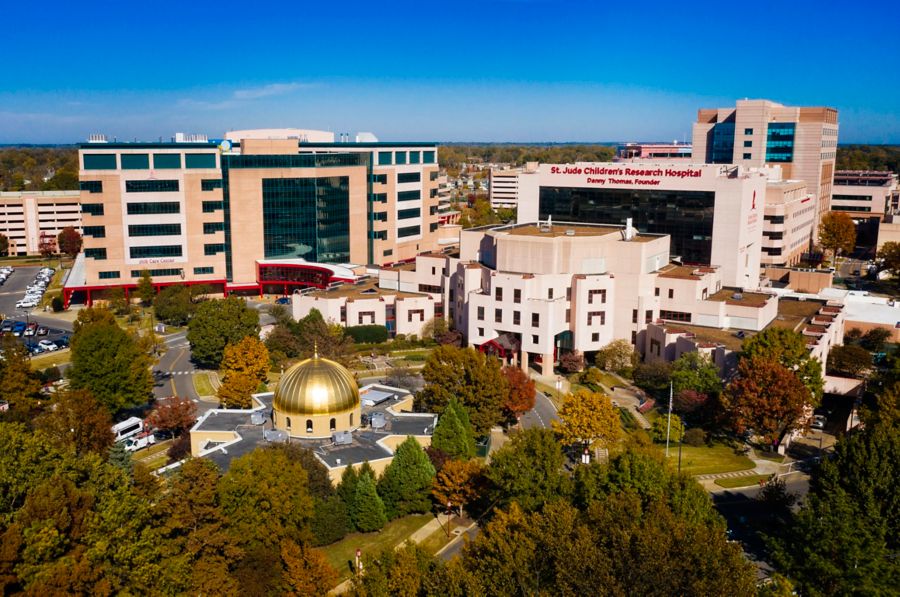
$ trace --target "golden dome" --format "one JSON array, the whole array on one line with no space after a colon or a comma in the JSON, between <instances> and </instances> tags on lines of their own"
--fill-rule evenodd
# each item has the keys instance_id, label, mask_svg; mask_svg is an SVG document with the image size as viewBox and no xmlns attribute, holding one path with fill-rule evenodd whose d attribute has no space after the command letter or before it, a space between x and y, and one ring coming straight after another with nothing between
<instances>
[{"instance_id":1,"label":"golden dome","mask_svg":"<svg viewBox=\"0 0 900 597\"><path fill-rule=\"evenodd\" d=\"M313 357L296 364L286 371L282 377L275 392L273 406L275 410L287 415L318 415L344 412L359 408L360 402L358 386L352 374L344 367L338 363L328 359L320 358L317 354Z\"/></svg>"}]
</instances>

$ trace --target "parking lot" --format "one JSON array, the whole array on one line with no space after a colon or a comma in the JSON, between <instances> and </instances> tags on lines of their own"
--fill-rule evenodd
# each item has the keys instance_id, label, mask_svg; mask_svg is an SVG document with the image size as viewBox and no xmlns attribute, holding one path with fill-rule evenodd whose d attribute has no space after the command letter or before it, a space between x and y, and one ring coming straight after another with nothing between
<instances>
[{"instance_id":1,"label":"parking lot","mask_svg":"<svg viewBox=\"0 0 900 597\"><path fill-rule=\"evenodd\" d=\"M33 282L40 267L34 266L30 267L16 267L0 288L0 313L5 321L31 323L31 315L32 309L17 309L16 304L24 296L27 286ZM42 319L39 324L47 329L47 334L29 336L19 335L16 339L30 347L38 343L42 340L48 340L55 343L61 338L69 338L71 332L51 324L47 325L46 321ZM34 310L37 314L41 311Z\"/></svg>"}]
</instances>

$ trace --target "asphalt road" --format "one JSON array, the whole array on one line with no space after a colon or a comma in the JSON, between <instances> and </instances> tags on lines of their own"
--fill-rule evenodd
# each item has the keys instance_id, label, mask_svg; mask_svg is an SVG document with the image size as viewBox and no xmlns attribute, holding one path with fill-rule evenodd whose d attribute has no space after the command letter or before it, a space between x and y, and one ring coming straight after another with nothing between
<instances>
[{"instance_id":1,"label":"asphalt road","mask_svg":"<svg viewBox=\"0 0 900 597\"><path fill-rule=\"evenodd\" d=\"M549 428L553 420L558 420L557 409L550 399L544 393L537 391L536 396L535 407L523 415L520 421L523 428L545 427Z\"/></svg>"},{"instance_id":2,"label":"asphalt road","mask_svg":"<svg viewBox=\"0 0 900 597\"><path fill-rule=\"evenodd\" d=\"M199 398L194 388L193 381L193 374L197 370L191 360L190 348L186 338L186 331L164 336L167 351L160 358L153 370L155 380L154 395L157 399L176 395L196 400Z\"/></svg>"}]
</instances>

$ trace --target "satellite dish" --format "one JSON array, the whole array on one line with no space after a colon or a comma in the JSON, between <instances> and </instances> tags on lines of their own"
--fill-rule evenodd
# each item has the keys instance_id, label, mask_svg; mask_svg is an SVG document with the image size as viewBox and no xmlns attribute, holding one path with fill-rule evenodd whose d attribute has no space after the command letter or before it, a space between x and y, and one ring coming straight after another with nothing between
<instances>
[{"instance_id":1,"label":"satellite dish","mask_svg":"<svg viewBox=\"0 0 900 597\"><path fill-rule=\"evenodd\" d=\"M226 139L224 141L223 139L219 145L219 148L221 152L227 152L231 150L232 146L232 144L230 140Z\"/></svg>"}]
</instances>

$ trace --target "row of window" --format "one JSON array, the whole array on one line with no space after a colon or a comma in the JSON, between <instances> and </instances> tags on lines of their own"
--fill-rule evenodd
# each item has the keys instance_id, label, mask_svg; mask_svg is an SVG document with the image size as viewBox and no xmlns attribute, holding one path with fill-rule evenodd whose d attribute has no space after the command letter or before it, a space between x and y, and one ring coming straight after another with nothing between
<instances>
[{"instance_id":1,"label":"row of window","mask_svg":"<svg viewBox=\"0 0 900 597\"><path fill-rule=\"evenodd\" d=\"M408 173L397 173L397 183L413 183L421 181L421 176L419 172L412 172Z\"/></svg>"},{"instance_id":2,"label":"row of window","mask_svg":"<svg viewBox=\"0 0 900 597\"><path fill-rule=\"evenodd\" d=\"M147 271L151 277L158 277L182 275L183 274L183 270L179 268L165 268L161 269L153 269ZM144 270L131 270L130 274L132 278L140 278Z\"/></svg>"},{"instance_id":3,"label":"row of window","mask_svg":"<svg viewBox=\"0 0 900 597\"><path fill-rule=\"evenodd\" d=\"M181 225L177 223L170 223L168 224L140 224L128 226L128 236L133 237L160 236L181 235Z\"/></svg>"},{"instance_id":4,"label":"row of window","mask_svg":"<svg viewBox=\"0 0 900 597\"><path fill-rule=\"evenodd\" d=\"M79 190L84 191L91 193L102 193L102 181L79 181Z\"/></svg>"},{"instance_id":5,"label":"row of window","mask_svg":"<svg viewBox=\"0 0 900 597\"><path fill-rule=\"evenodd\" d=\"M689 323L691 322L691 313L673 311L665 310L660 310L659 318L666 320L682 322Z\"/></svg>"},{"instance_id":6,"label":"row of window","mask_svg":"<svg viewBox=\"0 0 900 597\"><path fill-rule=\"evenodd\" d=\"M400 201L421 200L421 190L412 190L410 191L401 191L397 193L397 200Z\"/></svg>"},{"instance_id":7,"label":"row of window","mask_svg":"<svg viewBox=\"0 0 900 597\"><path fill-rule=\"evenodd\" d=\"M125 191L131 193L154 192L179 192L179 180L166 180L158 179L156 180L129 180L125 181Z\"/></svg>"},{"instance_id":8,"label":"row of window","mask_svg":"<svg viewBox=\"0 0 900 597\"><path fill-rule=\"evenodd\" d=\"M105 226L84 226L82 229L83 236L89 236L95 238L105 238Z\"/></svg>"},{"instance_id":9,"label":"row of window","mask_svg":"<svg viewBox=\"0 0 900 597\"><path fill-rule=\"evenodd\" d=\"M404 209L398 211L398 219L406 219L417 218L421 217L421 208L412 208L410 209Z\"/></svg>"},{"instance_id":10,"label":"row of window","mask_svg":"<svg viewBox=\"0 0 900 597\"><path fill-rule=\"evenodd\" d=\"M183 247L180 245L153 245L149 246L129 247L129 254L131 259L159 258L168 257L181 257L183 254Z\"/></svg>"},{"instance_id":11,"label":"row of window","mask_svg":"<svg viewBox=\"0 0 900 597\"><path fill-rule=\"evenodd\" d=\"M201 179L201 191L211 191L216 189L220 189L223 187L223 183L222 179Z\"/></svg>"},{"instance_id":12,"label":"row of window","mask_svg":"<svg viewBox=\"0 0 900 597\"><path fill-rule=\"evenodd\" d=\"M203 228L204 234L212 234L217 232L224 231L224 222L207 222L203 224Z\"/></svg>"},{"instance_id":13,"label":"row of window","mask_svg":"<svg viewBox=\"0 0 900 597\"><path fill-rule=\"evenodd\" d=\"M174 202L155 202L127 203L127 215L144 215L167 214L176 214L180 213L180 203L176 201Z\"/></svg>"},{"instance_id":14,"label":"row of window","mask_svg":"<svg viewBox=\"0 0 900 597\"><path fill-rule=\"evenodd\" d=\"M420 226L416 225L417 226L411 226L398 228L398 232L397 234L399 238L402 238L421 234Z\"/></svg>"},{"instance_id":15,"label":"row of window","mask_svg":"<svg viewBox=\"0 0 900 597\"><path fill-rule=\"evenodd\" d=\"M83 155L83 170L116 170L120 161L121 169L134 170L149 170L151 159L150 153L121 153L117 161L117 154L108 153L100 154L93 154L87 153ZM188 169L213 169L217 167L215 153L189 153L184 155L184 167ZM182 154L176 153L156 153L152 155L153 169L182 169Z\"/></svg>"},{"instance_id":16,"label":"row of window","mask_svg":"<svg viewBox=\"0 0 900 597\"><path fill-rule=\"evenodd\" d=\"M393 152L389 151L378 151L378 165L390 165L394 164L398 165L411 164L435 164L435 151L397 151Z\"/></svg>"}]
</instances>

